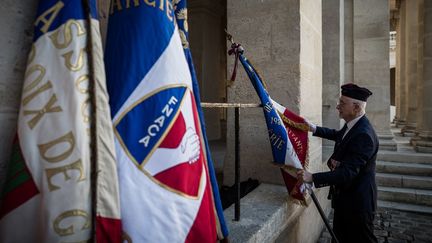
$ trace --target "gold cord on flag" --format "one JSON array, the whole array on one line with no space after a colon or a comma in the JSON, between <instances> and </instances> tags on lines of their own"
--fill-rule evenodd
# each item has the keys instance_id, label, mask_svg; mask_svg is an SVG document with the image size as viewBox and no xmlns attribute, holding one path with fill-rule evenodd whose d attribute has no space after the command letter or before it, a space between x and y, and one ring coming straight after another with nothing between
<instances>
[{"instance_id":1,"label":"gold cord on flag","mask_svg":"<svg viewBox=\"0 0 432 243\"><path fill-rule=\"evenodd\" d=\"M304 123L298 123L293 121L288 118L282 113L279 110L278 112L279 116L280 116L284 123L285 123L291 127L293 127L300 130L304 131L308 131L309 129L308 125Z\"/></svg>"},{"instance_id":2,"label":"gold cord on flag","mask_svg":"<svg viewBox=\"0 0 432 243\"><path fill-rule=\"evenodd\" d=\"M279 111L277 111L283 122L287 124L288 126L293 127L302 131L309 131L309 128L307 124L303 123L298 123L293 121L288 118L282 113ZM308 168L309 162L309 152L307 152L306 155L305 161L303 166L306 170Z\"/></svg>"}]
</instances>

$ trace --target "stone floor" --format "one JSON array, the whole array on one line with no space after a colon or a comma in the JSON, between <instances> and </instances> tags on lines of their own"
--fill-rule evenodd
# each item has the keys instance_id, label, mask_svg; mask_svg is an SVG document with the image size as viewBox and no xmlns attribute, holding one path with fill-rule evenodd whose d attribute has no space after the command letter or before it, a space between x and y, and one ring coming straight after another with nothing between
<instances>
[{"instance_id":1,"label":"stone floor","mask_svg":"<svg viewBox=\"0 0 432 243\"><path fill-rule=\"evenodd\" d=\"M380 243L415 243L432 242L432 214L426 214L402 211L393 209L379 208L375 220L375 233ZM317 243L331 243L331 237L327 229L324 229ZM332 221L332 213L330 216L330 221Z\"/></svg>"}]
</instances>

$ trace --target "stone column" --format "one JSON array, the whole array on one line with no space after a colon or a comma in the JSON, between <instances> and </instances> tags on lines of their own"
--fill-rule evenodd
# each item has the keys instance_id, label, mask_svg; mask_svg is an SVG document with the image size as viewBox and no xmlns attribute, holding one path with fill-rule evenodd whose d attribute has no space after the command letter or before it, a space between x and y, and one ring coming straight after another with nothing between
<instances>
[{"instance_id":1,"label":"stone column","mask_svg":"<svg viewBox=\"0 0 432 243\"><path fill-rule=\"evenodd\" d=\"M226 51L225 47L226 41L224 30L225 26L224 20L225 16L224 6L221 6L221 1L201 0L188 1L190 49L192 53L200 88L201 102L225 102L226 92L226 72L225 68L226 64ZM209 140L215 140L224 138L221 133L221 123L222 115L224 111L220 109L204 109L207 136Z\"/></svg>"},{"instance_id":2,"label":"stone column","mask_svg":"<svg viewBox=\"0 0 432 243\"><path fill-rule=\"evenodd\" d=\"M406 81L406 85L405 87L407 99L406 116L406 124L401 130L402 134L414 134L415 129L416 125L417 113L417 56L418 30L418 11L417 0L413 1L406 1L406 59L406 76L405 74Z\"/></svg>"},{"instance_id":3,"label":"stone column","mask_svg":"<svg viewBox=\"0 0 432 243\"><path fill-rule=\"evenodd\" d=\"M344 21L343 19L344 32L343 36L344 36L344 78L343 83L350 83L354 82L354 38L353 34L354 30L354 8L353 10L354 5L353 0L343 0L344 10Z\"/></svg>"},{"instance_id":4,"label":"stone column","mask_svg":"<svg viewBox=\"0 0 432 243\"><path fill-rule=\"evenodd\" d=\"M390 82L389 59L389 6L387 0L367 0L365 1L354 1L354 82L359 84L368 88L373 92L373 96L368 99L367 111L367 115L374 127L380 139L380 149L387 150L396 150L396 144L393 139L393 136L390 130Z\"/></svg>"},{"instance_id":5,"label":"stone column","mask_svg":"<svg viewBox=\"0 0 432 243\"><path fill-rule=\"evenodd\" d=\"M36 14L38 1L17 1L7 0L0 2L0 25L3 35L0 39L0 45L1 49L0 56L0 122L1 126L0 133L0 191L2 191L2 186L6 176L7 162L9 161L12 143L16 133L18 111L20 102L22 86L26 65L27 57L31 47L33 28L33 23Z\"/></svg>"},{"instance_id":6,"label":"stone column","mask_svg":"<svg viewBox=\"0 0 432 243\"><path fill-rule=\"evenodd\" d=\"M400 91L398 87L400 82L400 69L399 71L400 62L399 58L400 54L400 44L398 43L400 40L400 18L399 16L400 12L398 9L397 13L398 17L396 19L396 25L395 29L396 33L396 38L395 59L395 108L395 115L394 119L391 123L397 124L397 122L400 116L400 106L399 108L400 100Z\"/></svg>"},{"instance_id":7,"label":"stone column","mask_svg":"<svg viewBox=\"0 0 432 243\"><path fill-rule=\"evenodd\" d=\"M399 13L399 19L397 27L397 47L396 70L397 74L396 75L397 79L396 80L397 99L396 108L397 119L396 120L396 126L401 127L405 126L406 122L407 101L406 96L406 88L405 90L406 82L406 71L405 67L406 57L406 5L406 1L402 0L400 4Z\"/></svg>"},{"instance_id":8,"label":"stone column","mask_svg":"<svg viewBox=\"0 0 432 243\"><path fill-rule=\"evenodd\" d=\"M424 25L423 21L424 15L424 10L423 8L424 4L424 0L417 0L418 19L417 24L418 22L418 27L417 32L418 36L417 41L418 39L417 46L417 72L416 89L417 87L416 94L416 110L417 108L416 117L416 121L415 136L411 138L410 143L415 146L415 142L420 139L419 135L419 131L420 131L423 125L422 119L423 115L423 104L422 102L424 93L423 92L423 33Z\"/></svg>"},{"instance_id":9,"label":"stone column","mask_svg":"<svg viewBox=\"0 0 432 243\"><path fill-rule=\"evenodd\" d=\"M323 72L322 117L322 122L323 126L338 129L340 128L340 121L336 107L340 94L340 87L344 80L344 26L344 0L327 0L322 2L322 16L323 50ZM334 142L329 140L323 140L323 160L327 160L333 150Z\"/></svg>"},{"instance_id":10,"label":"stone column","mask_svg":"<svg viewBox=\"0 0 432 243\"><path fill-rule=\"evenodd\" d=\"M321 124L322 114L322 70L321 1L309 0L274 0L267 2L256 0L227 0L227 26L235 41L242 44L245 49L245 55L254 65L268 86L268 91L272 98L292 111L305 117L316 124ZM262 108L240 109L240 131L241 181L251 177L261 181L276 184L284 184L278 168L271 164L273 160L266 126ZM243 103L259 103L258 97L242 66L239 66L236 80L228 89L228 102ZM228 110L227 135L227 155L224 167L224 184L231 185L234 180L234 110ZM311 169L319 170L321 165L321 139L311 138L310 155ZM233 57L228 56L228 74L233 69Z\"/></svg>"},{"instance_id":11,"label":"stone column","mask_svg":"<svg viewBox=\"0 0 432 243\"><path fill-rule=\"evenodd\" d=\"M423 78L423 87L421 90L423 98L420 101L420 105L422 108L421 113L422 111L421 121L418 123L421 124L418 129L420 140L416 141L415 145L415 149L420 152L432 152L432 100L430 97L432 94L432 71L430 67L432 67L432 1L425 0L423 9L424 9L423 29L423 68L422 72Z\"/></svg>"}]
</instances>

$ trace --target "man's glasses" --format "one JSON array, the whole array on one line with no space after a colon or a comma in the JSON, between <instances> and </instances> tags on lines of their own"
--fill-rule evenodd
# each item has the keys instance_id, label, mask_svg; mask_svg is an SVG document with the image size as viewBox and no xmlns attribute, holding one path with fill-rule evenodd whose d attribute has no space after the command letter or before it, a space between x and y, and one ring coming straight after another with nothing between
<instances>
[{"instance_id":1,"label":"man's glasses","mask_svg":"<svg viewBox=\"0 0 432 243\"><path fill-rule=\"evenodd\" d=\"M348 103L346 103L342 101L338 101L336 104L336 106L342 107L346 105Z\"/></svg>"},{"instance_id":2,"label":"man's glasses","mask_svg":"<svg viewBox=\"0 0 432 243\"><path fill-rule=\"evenodd\" d=\"M343 107L348 104L350 103L347 103L341 100L339 100L336 104L336 106ZM354 102L351 103L354 105L358 105L358 106L361 104Z\"/></svg>"}]
</instances>

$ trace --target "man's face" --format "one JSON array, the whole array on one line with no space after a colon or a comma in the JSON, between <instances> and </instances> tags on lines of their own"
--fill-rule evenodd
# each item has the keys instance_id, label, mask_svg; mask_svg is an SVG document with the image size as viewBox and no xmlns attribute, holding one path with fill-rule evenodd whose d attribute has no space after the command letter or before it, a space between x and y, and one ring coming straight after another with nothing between
<instances>
[{"instance_id":1,"label":"man's face","mask_svg":"<svg viewBox=\"0 0 432 243\"><path fill-rule=\"evenodd\" d=\"M351 99L345 96L341 96L337 105L336 108L339 112L339 117L343 119L347 122L348 122L355 118L356 116L356 106Z\"/></svg>"}]
</instances>

